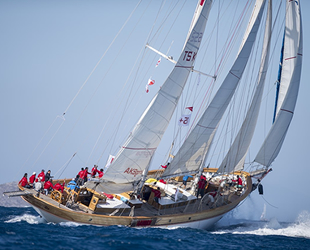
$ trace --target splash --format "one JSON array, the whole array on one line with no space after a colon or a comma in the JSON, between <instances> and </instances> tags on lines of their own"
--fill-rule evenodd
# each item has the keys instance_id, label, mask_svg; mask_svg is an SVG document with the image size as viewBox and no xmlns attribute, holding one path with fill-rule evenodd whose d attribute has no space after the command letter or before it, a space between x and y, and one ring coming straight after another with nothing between
<instances>
[{"instance_id":1,"label":"splash","mask_svg":"<svg viewBox=\"0 0 310 250\"><path fill-rule=\"evenodd\" d=\"M39 216L36 216L28 214L23 214L25 215L15 216L10 219L4 222L7 223L16 223L25 221L26 222L30 224L35 224L46 223L44 219Z\"/></svg>"},{"instance_id":2,"label":"splash","mask_svg":"<svg viewBox=\"0 0 310 250\"><path fill-rule=\"evenodd\" d=\"M248 234L264 236L271 235L294 237L310 238L310 212L306 211L302 211L299 215L297 219L294 223L279 223L276 218L274 218L267 222L255 221L245 221L243 222L223 230L219 229L211 233L216 234Z\"/></svg>"}]
</instances>

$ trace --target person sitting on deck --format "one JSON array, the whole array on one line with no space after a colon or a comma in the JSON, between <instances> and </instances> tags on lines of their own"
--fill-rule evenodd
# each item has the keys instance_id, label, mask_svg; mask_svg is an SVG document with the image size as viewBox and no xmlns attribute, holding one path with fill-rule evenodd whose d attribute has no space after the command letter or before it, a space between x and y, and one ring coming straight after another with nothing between
<instances>
[{"instance_id":1,"label":"person sitting on deck","mask_svg":"<svg viewBox=\"0 0 310 250\"><path fill-rule=\"evenodd\" d=\"M161 194L160 189L158 186L157 189L152 189L152 192L154 192L154 196L156 196L154 198L155 202L159 203L159 199L161 198Z\"/></svg>"},{"instance_id":2,"label":"person sitting on deck","mask_svg":"<svg viewBox=\"0 0 310 250\"><path fill-rule=\"evenodd\" d=\"M237 188L242 188L243 186L242 180L238 174L237 176L237 180L232 180L233 182L237 182L236 186L237 184Z\"/></svg>"},{"instance_id":3,"label":"person sitting on deck","mask_svg":"<svg viewBox=\"0 0 310 250\"><path fill-rule=\"evenodd\" d=\"M75 190L77 186L77 182L73 179L67 184L67 187L71 189L71 190ZM80 179L79 177L78 182Z\"/></svg>"},{"instance_id":4,"label":"person sitting on deck","mask_svg":"<svg viewBox=\"0 0 310 250\"><path fill-rule=\"evenodd\" d=\"M28 188L32 187L28 184L27 175L27 174L26 172L21 180L20 180L18 184L19 184L23 187Z\"/></svg>"},{"instance_id":5,"label":"person sitting on deck","mask_svg":"<svg viewBox=\"0 0 310 250\"><path fill-rule=\"evenodd\" d=\"M52 179L50 179L44 183L44 188L43 186L45 193L45 195L48 195L49 192L54 189L54 187L52 183Z\"/></svg>"},{"instance_id":6,"label":"person sitting on deck","mask_svg":"<svg viewBox=\"0 0 310 250\"><path fill-rule=\"evenodd\" d=\"M41 181L41 177L39 177L35 179L34 185L34 189L39 192L41 191L42 185Z\"/></svg>"},{"instance_id":7,"label":"person sitting on deck","mask_svg":"<svg viewBox=\"0 0 310 250\"><path fill-rule=\"evenodd\" d=\"M36 172L32 172L34 173L30 176L29 181L30 186L34 187L34 182L36 178Z\"/></svg>"}]
</instances>

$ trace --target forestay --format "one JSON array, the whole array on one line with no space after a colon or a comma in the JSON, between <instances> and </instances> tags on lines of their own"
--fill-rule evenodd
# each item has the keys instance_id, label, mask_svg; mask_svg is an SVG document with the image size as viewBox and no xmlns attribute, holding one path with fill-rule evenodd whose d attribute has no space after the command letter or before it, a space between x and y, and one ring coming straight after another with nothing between
<instances>
[{"instance_id":1,"label":"forestay","mask_svg":"<svg viewBox=\"0 0 310 250\"><path fill-rule=\"evenodd\" d=\"M254 43L263 13L263 8L265 4L265 0L260 7L259 12L253 12L255 22L250 29L250 32L247 31L248 36L231 69L217 92L195 127L191 132L175 156L168 168L164 172L163 177L179 174L191 173L198 170L200 166L204 165L204 160L207 153L217 127L236 89L244 71Z\"/></svg>"},{"instance_id":2,"label":"forestay","mask_svg":"<svg viewBox=\"0 0 310 250\"><path fill-rule=\"evenodd\" d=\"M299 1L293 1L287 0L286 23L285 31L284 56L283 60L281 84L285 85L287 89L284 99L282 104L278 106L279 108L275 121L270 130L254 161L260 163L268 168L277 156L280 150L292 119L297 99L300 81L302 62L303 41L302 36L302 27Z\"/></svg>"},{"instance_id":3,"label":"forestay","mask_svg":"<svg viewBox=\"0 0 310 250\"><path fill-rule=\"evenodd\" d=\"M197 6L195 15L194 15L189 35L179 59L169 76L149 105L141 117L126 141L116 156L114 161L104 175L103 179L117 183L130 183L139 180L144 170L148 168L151 159L164 133L173 114L190 72L193 66L201 41L207 21L211 6L212 0L204 1L200 0Z\"/></svg>"}]
</instances>

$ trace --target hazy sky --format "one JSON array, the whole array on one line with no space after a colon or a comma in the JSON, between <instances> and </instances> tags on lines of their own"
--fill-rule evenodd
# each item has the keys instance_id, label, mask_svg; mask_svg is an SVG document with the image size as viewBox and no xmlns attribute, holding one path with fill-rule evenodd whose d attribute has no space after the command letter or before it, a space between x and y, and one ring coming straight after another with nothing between
<instances>
[{"instance_id":1,"label":"hazy sky","mask_svg":"<svg viewBox=\"0 0 310 250\"><path fill-rule=\"evenodd\" d=\"M171 63L163 60L158 68L149 70L144 80L136 79L139 85L128 89L127 77L135 78L131 70L141 49L148 40L166 54L167 50L176 60L182 48L196 4L195 0L186 1L182 13L171 31L161 31L166 38L165 43L152 36L147 39L161 1L143 1L138 8L139 17L133 17L124 29L111 48L109 46L136 5L139 0L125 1L17 1L0 1L0 81L1 153L2 173L0 177L0 183L20 180L23 173L50 169L58 177L73 178L82 166L91 166L100 159L99 167L104 165L109 154L114 153L128 135L133 124L139 117L171 69ZM310 1L301 1L304 32L303 68L299 96L293 120L280 154L272 166L274 170L264 181L265 201L255 192L243 207L250 207L248 218L259 218L265 202L267 206L267 217L276 217L280 220L294 220L302 210L310 211L310 197L308 193L308 187L310 171L307 156L310 152L310 135L308 128L310 123L309 100L310 87L306 75L310 63L308 46L310 39L307 26L310 22L310 18L306 11L310 9ZM123 123L118 123L118 114L109 112L121 102L132 107L134 111L127 110L123 115ZM120 135L112 143L98 137L102 129L105 135L112 133L116 127ZM157 87L150 86L150 93L146 94L144 90L145 82L150 76L156 76ZM125 102L123 88L126 82L127 91L138 91L134 97ZM151 52L149 57L156 63L158 56ZM103 59L94 73L89 77L98 62L103 55ZM85 81L86 83L79 95L73 99ZM166 6L174 5L175 1L167 1ZM66 110L65 121L60 117ZM142 104L134 107L136 99ZM136 67L144 68L137 60ZM77 155L71 161L71 157L76 151ZM157 166L164 161L156 161ZM163 153L160 159L165 158Z\"/></svg>"}]
</instances>

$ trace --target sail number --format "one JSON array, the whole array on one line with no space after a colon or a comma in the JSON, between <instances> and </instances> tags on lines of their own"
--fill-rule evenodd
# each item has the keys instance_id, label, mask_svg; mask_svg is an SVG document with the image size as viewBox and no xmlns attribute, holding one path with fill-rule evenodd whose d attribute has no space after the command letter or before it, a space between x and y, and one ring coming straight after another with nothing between
<instances>
[{"instance_id":1,"label":"sail number","mask_svg":"<svg viewBox=\"0 0 310 250\"><path fill-rule=\"evenodd\" d=\"M189 37L189 42L201 42L201 41L203 34L202 32L193 32L190 38Z\"/></svg>"},{"instance_id":2,"label":"sail number","mask_svg":"<svg viewBox=\"0 0 310 250\"><path fill-rule=\"evenodd\" d=\"M196 56L197 52L189 51L184 51L185 55L184 53L183 62L184 60L187 61L194 61Z\"/></svg>"}]
</instances>

